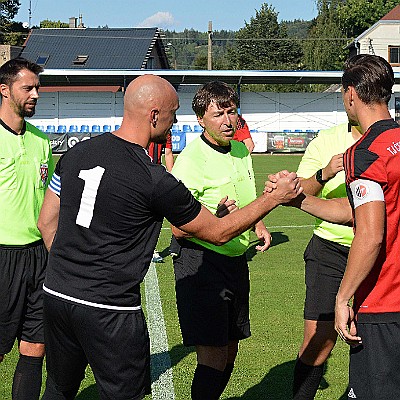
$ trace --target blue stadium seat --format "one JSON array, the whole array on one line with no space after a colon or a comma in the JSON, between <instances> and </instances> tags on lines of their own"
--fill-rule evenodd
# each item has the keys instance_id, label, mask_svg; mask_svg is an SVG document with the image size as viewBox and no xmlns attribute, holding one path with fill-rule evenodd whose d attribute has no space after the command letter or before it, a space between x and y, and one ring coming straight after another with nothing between
<instances>
[{"instance_id":1,"label":"blue stadium seat","mask_svg":"<svg viewBox=\"0 0 400 400\"><path fill-rule=\"evenodd\" d=\"M70 125L69 129L69 133L74 133L78 132L78 126L76 125Z\"/></svg>"},{"instance_id":2,"label":"blue stadium seat","mask_svg":"<svg viewBox=\"0 0 400 400\"><path fill-rule=\"evenodd\" d=\"M283 131L284 133L288 133L293 132L289 129L284 129Z\"/></svg>"},{"instance_id":3,"label":"blue stadium seat","mask_svg":"<svg viewBox=\"0 0 400 400\"><path fill-rule=\"evenodd\" d=\"M295 132L298 133L302 132L302 130L300 129L295 129Z\"/></svg>"},{"instance_id":4,"label":"blue stadium seat","mask_svg":"<svg viewBox=\"0 0 400 400\"><path fill-rule=\"evenodd\" d=\"M115 125L115 130L118 130L120 127L120 125L118 124Z\"/></svg>"},{"instance_id":5,"label":"blue stadium seat","mask_svg":"<svg viewBox=\"0 0 400 400\"><path fill-rule=\"evenodd\" d=\"M89 126L87 125L81 125L80 132L83 133L88 133L89 131Z\"/></svg>"},{"instance_id":6,"label":"blue stadium seat","mask_svg":"<svg viewBox=\"0 0 400 400\"><path fill-rule=\"evenodd\" d=\"M66 133L66 125L59 125L57 129L57 133Z\"/></svg>"},{"instance_id":7,"label":"blue stadium seat","mask_svg":"<svg viewBox=\"0 0 400 400\"><path fill-rule=\"evenodd\" d=\"M91 132L98 133L96 132L100 132L100 126L98 125L92 125L92 126Z\"/></svg>"},{"instance_id":8,"label":"blue stadium seat","mask_svg":"<svg viewBox=\"0 0 400 400\"><path fill-rule=\"evenodd\" d=\"M202 132L203 130L203 129L200 125L196 124L195 126L194 124L194 132Z\"/></svg>"},{"instance_id":9,"label":"blue stadium seat","mask_svg":"<svg viewBox=\"0 0 400 400\"><path fill-rule=\"evenodd\" d=\"M45 129L43 125L39 125L37 126L35 127L43 132L45 131Z\"/></svg>"},{"instance_id":10,"label":"blue stadium seat","mask_svg":"<svg viewBox=\"0 0 400 400\"><path fill-rule=\"evenodd\" d=\"M177 124L173 124L173 125L171 129L172 132L179 132L179 126Z\"/></svg>"},{"instance_id":11,"label":"blue stadium seat","mask_svg":"<svg viewBox=\"0 0 400 400\"><path fill-rule=\"evenodd\" d=\"M191 126L189 125L183 125L182 129L184 133L185 132L191 132L192 130Z\"/></svg>"},{"instance_id":12,"label":"blue stadium seat","mask_svg":"<svg viewBox=\"0 0 400 400\"><path fill-rule=\"evenodd\" d=\"M111 126L109 125L103 125L103 133L107 132L111 132Z\"/></svg>"},{"instance_id":13,"label":"blue stadium seat","mask_svg":"<svg viewBox=\"0 0 400 400\"><path fill-rule=\"evenodd\" d=\"M55 126L53 125L47 125L46 129L46 133L55 133Z\"/></svg>"}]
</instances>

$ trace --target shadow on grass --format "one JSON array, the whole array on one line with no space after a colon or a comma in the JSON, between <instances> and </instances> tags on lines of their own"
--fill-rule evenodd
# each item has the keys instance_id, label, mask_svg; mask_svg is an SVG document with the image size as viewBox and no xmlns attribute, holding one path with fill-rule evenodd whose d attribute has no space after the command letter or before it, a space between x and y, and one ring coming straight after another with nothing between
<instances>
[{"instance_id":1,"label":"shadow on grass","mask_svg":"<svg viewBox=\"0 0 400 400\"><path fill-rule=\"evenodd\" d=\"M272 242L270 247L273 247L278 245L289 241L289 237L281 232L272 232L271 234L272 238ZM261 243L257 240L252 240L248 249L246 252L246 257L247 261L251 261L253 258L258 252L256 249L256 246Z\"/></svg>"},{"instance_id":2,"label":"shadow on grass","mask_svg":"<svg viewBox=\"0 0 400 400\"><path fill-rule=\"evenodd\" d=\"M272 368L265 376L260 383L250 388L240 397L231 397L226 400L236 400L240 399L255 400L259 399L268 400L288 400L293 398L292 393L292 384L294 367L296 361L293 360L276 366ZM329 385L323 377L319 389L326 389ZM347 394L345 393L337 400L347 400Z\"/></svg>"},{"instance_id":3,"label":"shadow on grass","mask_svg":"<svg viewBox=\"0 0 400 400\"><path fill-rule=\"evenodd\" d=\"M151 355L152 375L152 383L158 379L162 374L166 372L169 368L174 367L187 356L191 353L195 351L195 347L186 347L182 344L178 344L172 348L169 352L157 353ZM162 362L167 359L168 363Z\"/></svg>"},{"instance_id":4,"label":"shadow on grass","mask_svg":"<svg viewBox=\"0 0 400 400\"><path fill-rule=\"evenodd\" d=\"M292 380L295 360L293 360L273 367L258 384L250 388L240 397L230 397L229 400L245 399L252 400L259 399L282 400L287 400L292 398Z\"/></svg>"}]
</instances>

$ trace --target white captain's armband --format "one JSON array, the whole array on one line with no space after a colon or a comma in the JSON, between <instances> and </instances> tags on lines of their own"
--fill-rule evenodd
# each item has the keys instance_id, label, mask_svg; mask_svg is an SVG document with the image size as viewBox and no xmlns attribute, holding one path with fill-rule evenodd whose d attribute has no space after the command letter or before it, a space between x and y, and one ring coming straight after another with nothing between
<instances>
[{"instance_id":1,"label":"white captain's armband","mask_svg":"<svg viewBox=\"0 0 400 400\"><path fill-rule=\"evenodd\" d=\"M352 193L355 208L366 203L376 201L385 201L383 191L380 185L374 181L362 179L358 179L350 184L350 189Z\"/></svg>"},{"instance_id":2,"label":"white captain's armband","mask_svg":"<svg viewBox=\"0 0 400 400\"><path fill-rule=\"evenodd\" d=\"M59 197L60 196L61 186L61 181L60 176L59 176L56 174L54 172L48 188L53 192Z\"/></svg>"}]
</instances>

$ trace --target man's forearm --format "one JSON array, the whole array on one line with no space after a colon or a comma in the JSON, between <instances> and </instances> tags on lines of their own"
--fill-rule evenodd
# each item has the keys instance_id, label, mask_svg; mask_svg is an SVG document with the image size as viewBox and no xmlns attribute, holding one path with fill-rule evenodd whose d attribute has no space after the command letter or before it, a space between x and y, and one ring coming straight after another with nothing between
<instances>
[{"instance_id":1,"label":"man's forearm","mask_svg":"<svg viewBox=\"0 0 400 400\"><path fill-rule=\"evenodd\" d=\"M296 199L289 204L300 209L320 219L333 223L352 226L352 211L348 199L346 198L328 199L328 200L309 195L303 193Z\"/></svg>"},{"instance_id":2,"label":"man's forearm","mask_svg":"<svg viewBox=\"0 0 400 400\"><path fill-rule=\"evenodd\" d=\"M379 254L381 243L370 238L368 234L364 235L356 235L354 239L350 250L346 269L340 288L337 295L337 303L347 304L350 299L351 299L358 288L371 271Z\"/></svg>"}]
</instances>

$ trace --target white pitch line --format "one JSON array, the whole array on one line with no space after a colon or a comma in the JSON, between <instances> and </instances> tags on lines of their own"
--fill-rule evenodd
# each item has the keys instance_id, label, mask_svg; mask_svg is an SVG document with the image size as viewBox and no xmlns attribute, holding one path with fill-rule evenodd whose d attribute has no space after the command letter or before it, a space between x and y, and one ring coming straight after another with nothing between
<instances>
[{"instance_id":1,"label":"white pitch line","mask_svg":"<svg viewBox=\"0 0 400 400\"><path fill-rule=\"evenodd\" d=\"M171 400L175 399L171 363L169 354L168 343L165 324L160 296L157 273L155 265L152 261L145 278L145 285L146 303L148 326L150 340L151 362L152 400Z\"/></svg>"}]
</instances>

